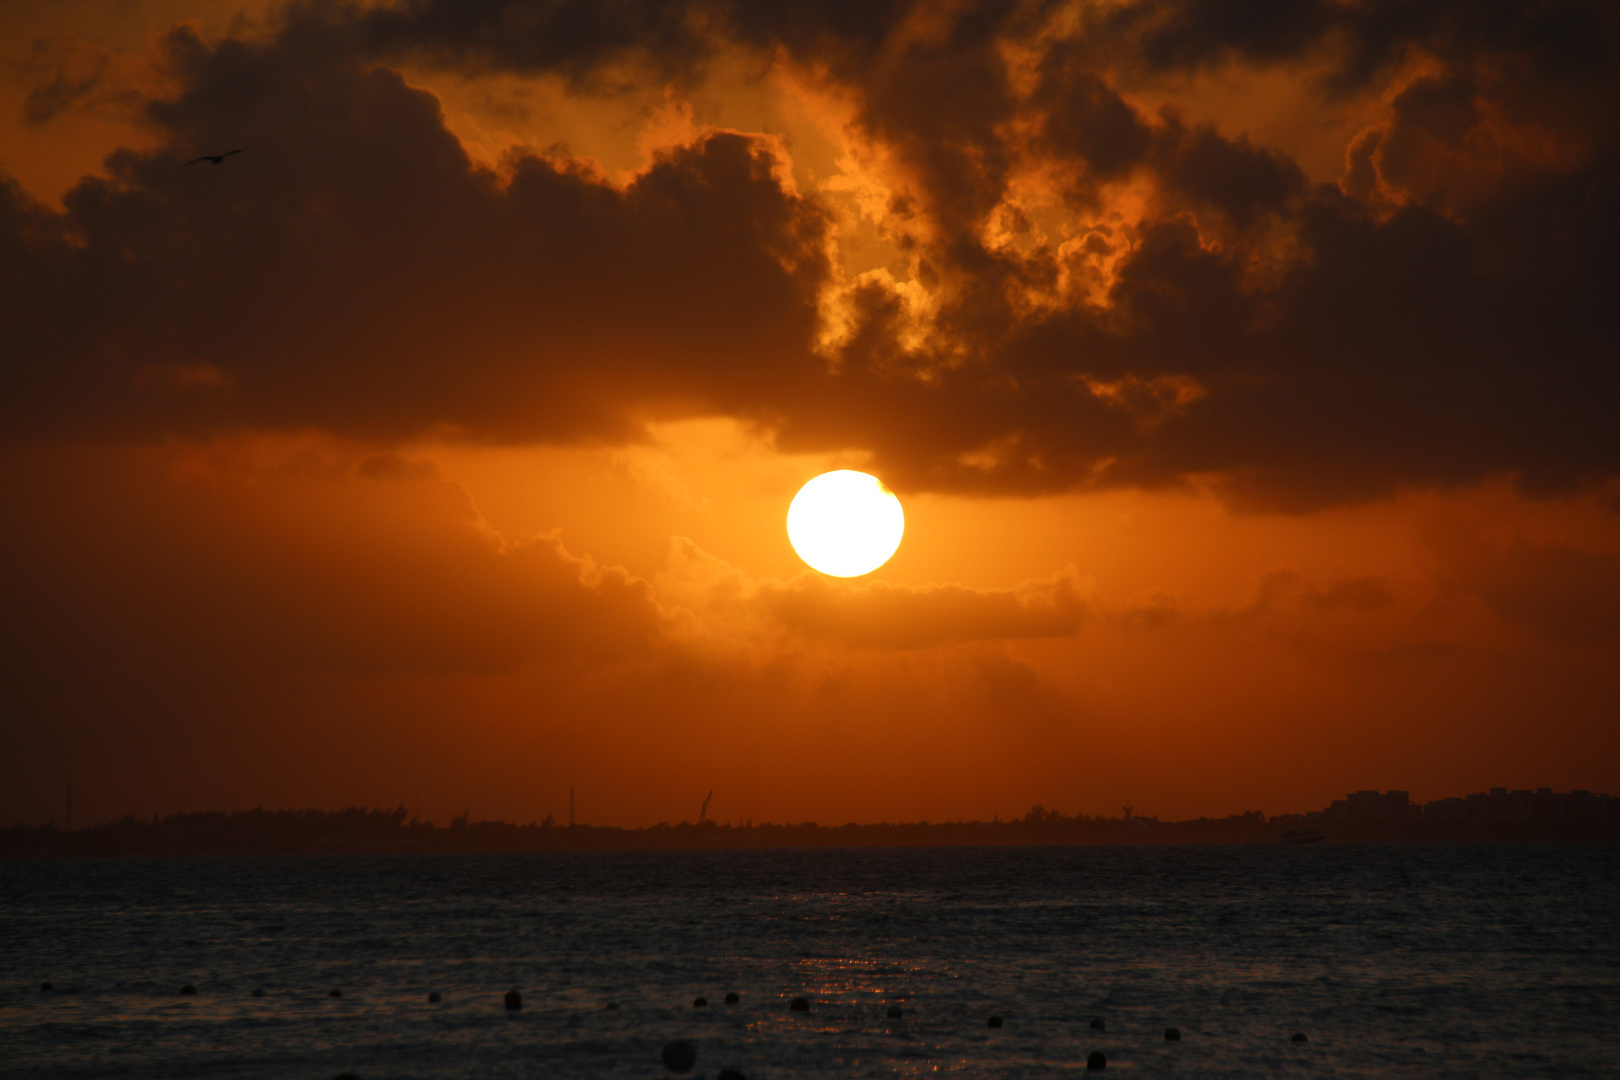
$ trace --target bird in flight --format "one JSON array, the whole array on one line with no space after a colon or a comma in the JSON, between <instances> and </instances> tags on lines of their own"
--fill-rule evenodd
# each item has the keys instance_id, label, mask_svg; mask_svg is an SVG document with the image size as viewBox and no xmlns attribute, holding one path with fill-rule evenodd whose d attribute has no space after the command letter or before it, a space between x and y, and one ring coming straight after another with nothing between
<instances>
[{"instance_id":1,"label":"bird in flight","mask_svg":"<svg viewBox=\"0 0 1620 1080\"><path fill-rule=\"evenodd\" d=\"M223 163L225 159L233 155L245 152L248 148L239 148L217 155L203 155L185 163L187 166L205 161L209 162L217 166Z\"/></svg>"}]
</instances>

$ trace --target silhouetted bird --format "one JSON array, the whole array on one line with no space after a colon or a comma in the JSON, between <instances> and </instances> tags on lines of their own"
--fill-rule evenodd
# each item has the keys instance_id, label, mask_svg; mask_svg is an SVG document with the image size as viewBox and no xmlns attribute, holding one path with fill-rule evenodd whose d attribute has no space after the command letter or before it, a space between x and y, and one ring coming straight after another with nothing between
<instances>
[{"instance_id":1,"label":"silhouetted bird","mask_svg":"<svg viewBox=\"0 0 1620 1080\"><path fill-rule=\"evenodd\" d=\"M729 992L725 995L724 1002L727 1004L735 1004L739 1002L740 998L738 994L734 992Z\"/></svg>"},{"instance_id":2,"label":"silhouetted bird","mask_svg":"<svg viewBox=\"0 0 1620 1080\"><path fill-rule=\"evenodd\" d=\"M520 1010L522 1007L522 999L521 994L514 989L507 992L504 996L503 1001L505 1009L512 1011Z\"/></svg>"},{"instance_id":3,"label":"silhouetted bird","mask_svg":"<svg viewBox=\"0 0 1620 1080\"><path fill-rule=\"evenodd\" d=\"M1182 1036L1178 1028L1172 1027L1166 1029L1164 1035L1165 1041L1170 1042L1179 1041Z\"/></svg>"},{"instance_id":4,"label":"silhouetted bird","mask_svg":"<svg viewBox=\"0 0 1620 1080\"><path fill-rule=\"evenodd\" d=\"M1297 1032L1292 1035L1291 1040L1294 1043L1303 1043L1308 1041L1308 1037L1302 1032Z\"/></svg>"},{"instance_id":5,"label":"silhouetted bird","mask_svg":"<svg viewBox=\"0 0 1620 1080\"><path fill-rule=\"evenodd\" d=\"M1100 1018L1095 1018L1090 1021L1089 1026L1091 1030L1102 1031L1106 1030L1105 1022Z\"/></svg>"},{"instance_id":6,"label":"silhouetted bird","mask_svg":"<svg viewBox=\"0 0 1620 1080\"><path fill-rule=\"evenodd\" d=\"M605 1009L610 1011L619 1009L618 1003L610 1001L604 1007Z\"/></svg>"},{"instance_id":7,"label":"silhouetted bird","mask_svg":"<svg viewBox=\"0 0 1620 1080\"><path fill-rule=\"evenodd\" d=\"M43 981L40 988L41 992L49 992L55 989L52 982L48 981Z\"/></svg>"},{"instance_id":8,"label":"silhouetted bird","mask_svg":"<svg viewBox=\"0 0 1620 1080\"><path fill-rule=\"evenodd\" d=\"M440 1003L442 999L440 992L434 991L435 992L430 992L427 999L429 1003Z\"/></svg>"},{"instance_id":9,"label":"silhouetted bird","mask_svg":"<svg viewBox=\"0 0 1620 1080\"><path fill-rule=\"evenodd\" d=\"M1101 1071L1106 1069L1107 1061L1106 1056L1100 1051L1093 1051L1088 1055L1086 1067L1087 1071Z\"/></svg>"},{"instance_id":10,"label":"silhouetted bird","mask_svg":"<svg viewBox=\"0 0 1620 1080\"><path fill-rule=\"evenodd\" d=\"M1003 1025L1003 1018L997 1015L991 1015L988 1020L988 1028L995 1029L1000 1029Z\"/></svg>"},{"instance_id":11,"label":"silhouetted bird","mask_svg":"<svg viewBox=\"0 0 1620 1080\"><path fill-rule=\"evenodd\" d=\"M225 159L236 154L242 153L251 148L238 148L219 155L203 155L193 159L185 163L186 166L206 161L216 165L222 164Z\"/></svg>"},{"instance_id":12,"label":"silhouetted bird","mask_svg":"<svg viewBox=\"0 0 1620 1080\"><path fill-rule=\"evenodd\" d=\"M179 994L189 996L198 994L195 986L189 983L181 986Z\"/></svg>"},{"instance_id":13,"label":"silhouetted bird","mask_svg":"<svg viewBox=\"0 0 1620 1080\"><path fill-rule=\"evenodd\" d=\"M329 991L329 998L342 998L343 995L341 990L334 988Z\"/></svg>"},{"instance_id":14,"label":"silhouetted bird","mask_svg":"<svg viewBox=\"0 0 1620 1080\"><path fill-rule=\"evenodd\" d=\"M263 987L255 987L251 992L251 996L257 998L261 998L265 996L265 991Z\"/></svg>"},{"instance_id":15,"label":"silhouetted bird","mask_svg":"<svg viewBox=\"0 0 1620 1080\"><path fill-rule=\"evenodd\" d=\"M694 1000L693 1005L696 1008L702 1008L707 1007L708 1001L706 997L702 997L700 996Z\"/></svg>"},{"instance_id":16,"label":"silhouetted bird","mask_svg":"<svg viewBox=\"0 0 1620 1080\"><path fill-rule=\"evenodd\" d=\"M902 1017L902 1009L898 1006L889 1006L887 1010L887 1018L893 1019Z\"/></svg>"},{"instance_id":17,"label":"silhouetted bird","mask_svg":"<svg viewBox=\"0 0 1620 1080\"><path fill-rule=\"evenodd\" d=\"M731 1069L723 1069L716 1075L716 1080L746 1080L746 1077L738 1071Z\"/></svg>"},{"instance_id":18,"label":"silhouetted bird","mask_svg":"<svg viewBox=\"0 0 1620 1080\"><path fill-rule=\"evenodd\" d=\"M790 1005L790 1010L797 1012L809 1012L810 1003L807 998L801 997L796 997L791 1000Z\"/></svg>"}]
</instances>

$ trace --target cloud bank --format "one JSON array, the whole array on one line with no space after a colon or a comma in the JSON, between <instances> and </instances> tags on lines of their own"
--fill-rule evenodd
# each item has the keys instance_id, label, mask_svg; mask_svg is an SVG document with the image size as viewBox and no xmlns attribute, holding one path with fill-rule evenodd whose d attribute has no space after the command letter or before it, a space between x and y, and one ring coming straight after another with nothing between
<instances>
[{"instance_id":1,"label":"cloud bank","mask_svg":"<svg viewBox=\"0 0 1620 1080\"><path fill-rule=\"evenodd\" d=\"M1508 472L1533 491L1562 491L1615 475L1616 315L1603 281L1620 233L1614 12L1605 4L1290 4L1233 11L1224 4L1027 5L422 2L380 7L296 6L222 41L175 29L163 43L171 92L143 106L157 148L118 153L53 211L10 184L0 191L0 329L8 343L6 424L12 438L119 433L133 440L245 428L398 440L447 431L478 441L635 440L649 419L704 415L740 417L775 433L783 449L863 449L896 489L1017 493L1214 481L1238 501L1300 509ZM437 100L399 75L403 63L474 77L491 73L563 77L576 95L610 97L633 85L697 86L719 56L744 52L763 70L794 71L851 104L838 136L865 159L866 219L853 223L832 187L799 188L791 145L761 132L703 129L622 183L563 150L517 150L497 173L477 165L447 128ZM1342 177L1313 181L1284 150L1140 101L1155 82L1233 68L1292 72L1325 111L1358 107L1372 120L1347 143ZM888 265L854 273L846 250L857 224L889 247ZM252 145L226 168L179 166L196 153Z\"/></svg>"}]
</instances>

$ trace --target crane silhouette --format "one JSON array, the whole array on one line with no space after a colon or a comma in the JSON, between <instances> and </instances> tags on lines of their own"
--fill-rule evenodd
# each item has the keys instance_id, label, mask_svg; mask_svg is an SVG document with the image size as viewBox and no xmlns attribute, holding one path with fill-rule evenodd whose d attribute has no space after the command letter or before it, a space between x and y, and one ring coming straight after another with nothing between
<instances>
[{"instance_id":1,"label":"crane silhouette","mask_svg":"<svg viewBox=\"0 0 1620 1080\"><path fill-rule=\"evenodd\" d=\"M206 161L211 163L216 166L222 164L225 159L236 154L242 153L251 148L239 148L217 155L203 155L193 159L185 163L187 166Z\"/></svg>"}]
</instances>

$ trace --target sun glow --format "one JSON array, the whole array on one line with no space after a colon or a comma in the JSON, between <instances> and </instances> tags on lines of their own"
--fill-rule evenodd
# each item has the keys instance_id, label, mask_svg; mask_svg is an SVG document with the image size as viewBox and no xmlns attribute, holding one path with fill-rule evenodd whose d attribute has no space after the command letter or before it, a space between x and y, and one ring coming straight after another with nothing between
<instances>
[{"instance_id":1,"label":"sun glow","mask_svg":"<svg viewBox=\"0 0 1620 1080\"><path fill-rule=\"evenodd\" d=\"M829 576L852 577L868 574L883 565L898 549L904 529L904 515L898 498L870 474L849 470L839 470L819 475L805 484L794 498L787 513L787 531L794 550L809 566Z\"/></svg>"}]
</instances>

